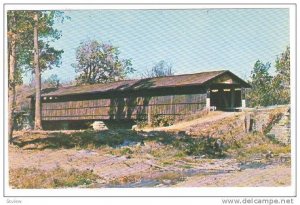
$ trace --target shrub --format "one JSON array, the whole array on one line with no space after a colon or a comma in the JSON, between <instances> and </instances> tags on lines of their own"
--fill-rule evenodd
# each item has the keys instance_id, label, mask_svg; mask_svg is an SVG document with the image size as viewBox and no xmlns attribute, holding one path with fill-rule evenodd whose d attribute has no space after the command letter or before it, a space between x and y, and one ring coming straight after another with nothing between
<instances>
[{"instance_id":1,"label":"shrub","mask_svg":"<svg viewBox=\"0 0 300 205\"><path fill-rule=\"evenodd\" d=\"M219 140L214 138L208 137L202 137L198 138L184 137L173 142L173 146L183 151L184 151L185 154L190 155L196 156L205 155L212 157L223 157L224 155L225 147L223 146L218 145L217 140Z\"/></svg>"},{"instance_id":2,"label":"shrub","mask_svg":"<svg viewBox=\"0 0 300 205\"><path fill-rule=\"evenodd\" d=\"M138 128L143 128L147 126L148 124L147 120L145 119L137 119L135 122Z\"/></svg>"},{"instance_id":3,"label":"shrub","mask_svg":"<svg viewBox=\"0 0 300 205\"><path fill-rule=\"evenodd\" d=\"M167 116L158 114L154 114L152 117L152 125L153 127L164 126L169 126L173 124L175 120L173 116Z\"/></svg>"},{"instance_id":4,"label":"shrub","mask_svg":"<svg viewBox=\"0 0 300 205\"><path fill-rule=\"evenodd\" d=\"M133 154L133 151L129 148L128 147L123 149L122 148L121 153L122 155L131 154Z\"/></svg>"}]
</instances>

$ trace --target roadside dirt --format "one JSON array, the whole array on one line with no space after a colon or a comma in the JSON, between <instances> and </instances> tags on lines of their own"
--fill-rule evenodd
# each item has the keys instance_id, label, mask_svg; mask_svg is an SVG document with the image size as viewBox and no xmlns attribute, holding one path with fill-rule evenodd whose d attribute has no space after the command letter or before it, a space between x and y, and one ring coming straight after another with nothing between
<instances>
[{"instance_id":1,"label":"roadside dirt","mask_svg":"<svg viewBox=\"0 0 300 205\"><path fill-rule=\"evenodd\" d=\"M290 186L291 182L291 170L289 166L285 165L271 165L262 168L252 169L248 169L237 172L225 173L209 175L202 175L190 177L183 182L181 182L175 185L177 187L267 187L286 186Z\"/></svg>"},{"instance_id":2,"label":"roadside dirt","mask_svg":"<svg viewBox=\"0 0 300 205\"><path fill-rule=\"evenodd\" d=\"M140 130L147 131L178 131L189 130L191 127L196 126L200 127L204 124L209 124L220 120L225 119L229 117L235 116L239 116L243 114L244 113L238 112L231 112L213 111L215 112L210 112L209 114L204 116L200 118L189 121L176 123L173 125L166 127L146 128Z\"/></svg>"}]
</instances>

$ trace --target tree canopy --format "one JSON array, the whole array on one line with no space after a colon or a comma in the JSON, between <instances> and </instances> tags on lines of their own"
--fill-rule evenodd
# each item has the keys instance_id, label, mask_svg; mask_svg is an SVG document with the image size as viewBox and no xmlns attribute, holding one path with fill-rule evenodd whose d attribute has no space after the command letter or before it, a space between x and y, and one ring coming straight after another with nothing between
<instances>
[{"instance_id":1,"label":"tree canopy","mask_svg":"<svg viewBox=\"0 0 300 205\"><path fill-rule=\"evenodd\" d=\"M250 83L252 87L247 96L249 105L252 106L264 106L286 104L290 103L290 49L289 47L282 53L280 55L275 61L275 76L270 75L269 71L271 64L269 63L264 63L259 60L255 62L250 78Z\"/></svg>"},{"instance_id":2,"label":"tree canopy","mask_svg":"<svg viewBox=\"0 0 300 205\"><path fill-rule=\"evenodd\" d=\"M151 70L147 70L143 75L143 77L157 77L170 76L174 75L174 73L172 69L172 64L169 63L163 60L161 60L153 66Z\"/></svg>"},{"instance_id":3,"label":"tree canopy","mask_svg":"<svg viewBox=\"0 0 300 205\"><path fill-rule=\"evenodd\" d=\"M39 58L39 65L42 72L47 69L51 69L56 66L58 67L61 62L61 56L64 50L58 50L51 46L50 43L57 40L61 37L61 32L54 28L54 22L64 22L65 18L69 19L70 17L64 16L63 12L59 11L34 11L10 10L7 14L8 35L16 34L16 75L15 79L18 84L22 83L22 75L25 71L29 71L34 72L33 57L33 29L34 25L33 16L37 12L39 15Z\"/></svg>"},{"instance_id":4,"label":"tree canopy","mask_svg":"<svg viewBox=\"0 0 300 205\"><path fill-rule=\"evenodd\" d=\"M264 63L259 60L257 60L254 65L253 69L251 72L251 79L250 83L252 87L248 97L250 100L250 106L266 106L272 104L272 95L270 95L271 91L272 76L269 74L269 70L271 65L270 63Z\"/></svg>"},{"instance_id":5,"label":"tree canopy","mask_svg":"<svg viewBox=\"0 0 300 205\"><path fill-rule=\"evenodd\" d=\"M57 88L61 85L59 77L58 78L57 74L52 74L52 75L43 81L43 83L49 85L51 87Z\"/></svg>"},{"instance_id":6,"label":"tree canopy","mask_svg":"<svg viewBox=\"0 0 300 205\"><path fill-rule=\"evenodd\" d=\"M49 44L61 37L61 32L54 28L54 24L57 19L63 22L65 17L63 12L59 11L45 11L33 10L29 11L17 10L11 10L7 12L7 18L8 54L9 70L8 74L9 78L9 109L8 122L9 132L8 134L11 141L12 138L14 110L16 102L15 97L15 86L22 83L22 74L26 71L30 71L35 74L36 88L35 119L35 129L41 129L41 123L40 112L41 114L40 103L41 77L40 72L44 70L53 68L53 66L59 66L61 57L63 50L57 50Z\"/></svg>"},{"instance_id":7,"label":"tree canopy","mask_svg":"<svg viewBox=\"0 0 300 205\"><path fill-rule=\"evenodd\" d=\"M275 65L276 71L276 75L273 80L272 85L274 89L274 102L277 104L286 104L290 103L290 49L288 46L287 48L276 60Z\"/></svg>"},{"instance_id":8,"label":"tree canopy","mask_svg":"<svg viewBox=\"0 0 300 205\"><path fill-rule=\"evenodd\" d=\"M76 63L71 65L75 68L75 71L80 74L76 77L77 84L88 84L105 83L112 82L125 79L128 74L134 72L134 70L132 66L131 59L120 59L120 52L118 48L108 43L103 43L96 40L87 40L89 41L82 42L76 50Z\"/></svg>"}]
</instances>

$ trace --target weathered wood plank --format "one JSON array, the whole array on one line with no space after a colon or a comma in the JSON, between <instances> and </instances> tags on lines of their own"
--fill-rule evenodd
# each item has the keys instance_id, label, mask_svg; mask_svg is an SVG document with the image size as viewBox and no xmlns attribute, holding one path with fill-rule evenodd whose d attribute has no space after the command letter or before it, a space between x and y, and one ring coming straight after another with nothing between
<instances>
[{"instance_id":1,"label":"weathered wood plank","mask_svg":"<svg viewBox=\"0 0 300 205\"><path fill-rule=\"evenodd\" d=\"M151 97L136 97L104 99L97 99L77 101L55 102L44 102L42 108L42 120L72 120L95 119L129 119L146 118L154 114L171 116L169 115L178 116L187 115L202 110L205 106L206 98L206 94L192 94L188 95L161 96ZM150 114L147 112L151 110Z\"/></svg>"}]
</instances>

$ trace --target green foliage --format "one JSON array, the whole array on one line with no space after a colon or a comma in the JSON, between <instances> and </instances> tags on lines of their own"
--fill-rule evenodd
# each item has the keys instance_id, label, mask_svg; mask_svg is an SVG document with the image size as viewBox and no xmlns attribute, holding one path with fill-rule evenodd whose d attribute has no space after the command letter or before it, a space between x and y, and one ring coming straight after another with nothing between
<instances>
[{"instance_id":1,"label":"green foliage","mask_svg":"<svg viewBox=\"0 0 300 205\"><path fill-rule=\"evenodd\" d=\"M290 104L290 49L288 46L287 49L276 59L275 64L276 71L274 77L269 74L270 63L265 64L258 60L255 64L251 73L251 78L250 82L252 89L247 94L246 98L248 99L247 101L251 107L256 106L265 106L279 104Z\"/></svg>"},{"instance_id":2,"label":"green foliage","mask_svg":"<svg viewBox=\"0 0 300 205\"><path fill-rule=\"evenodd\" d=\"M247 98L249 99L249 103L251 107L256 106L263 106L272 105L272 95L269 94L273 91L271 84L272 84L272 77L269 73L270 65L272 64L268 63L265 64L259 60L254 64L253 70L251 72L251 79L250 83L252 87L251 91L248 93Z\"/></svg>"},{"instance_id":3,"label":"green foliage","mask_svg":"<svg viewBox=\"0 0 300 205\"><path fill-rule=\"evenodd\" d=\"M132 154L133 154L133 151L129 148L128 147L121 150L121 155Z\"/></svg>"},{"instance_id":4,"label":"green foliage","mask_svg":"<svg viewBox=\"0 0 300 205\"><path fill-rule=\"evenodd\" d=\"M287 47L286 51L282 53L280 57L276 60L275 64L276 70L276 75L273 80L272 85L274 89L274 100L275 104L286 104L290 103L290 49L291 48Z\"/></svg>"},{"instance_id":5,"label":"green foliage","mask_svg":"<svg viewBox=\"0 0 300 205\"><path fill-rule=\"evenodd\" d=\"M169 126L173 124L174 124L175 121L174 116L167 116L158 114L154 114L152 117L152 122L151 122L153 127L164 126Z\"/></svg>"},{"instance_id":6,"label":"green foliage","mask_svg":"<svg viewBox=\"0 0 300 205\"><path fill-rule=\"evenodd\" d=\"M132 66L131 59L120 59L119 55L120 55L119 49L108 43L104 43L94 40L90 40L81 43L79 47L77 47L76 52L76 63L71 65L75 68L75 71L80 75L76 78L77 84L86 84L105 83L112 82L120 80L125 79L126 75L135 71Z\"/></svg>"},{"instance_id":7,"label":"green foliage","mask_svg":"<svg viewBox=\"0 0 300 205\"><path fill-rule=\"evenodd\" d=\"M40 54L39 62L41 71L51 69L55 66L59 66L63 50L57 50L53 47L50 46L50 42L53 42L61 37L61 32L53 27L56 21L64 22L65 18L69 19L69 17L64 16L64 13L60 11L25 11L19 10L17 11L8 11L7 15L8 29L8 36L15 34L16 36L16 51L17 49L16 58L16 75L15 77L18 84L22 84L22 75L25 71L29 71L34 72L33 65L33 28L34 24L33 17L36 12L38 13L39 17L39 46Z\"/></svg>"},{"instance_id":8,"label":"green foliage","mask_svg":"<svg viewBox=\"0 0 300 205\"><path fill-rule=\"evenodd\" d=\"M206 155L212 157L223 157L224 155L225 148L223 146L219 146L217 143L217 139L209 137L201 137L197 138L185 137L184 138L178 139L173 141L173 146L179 149L184 151L187 155L191 155L195 156Z\"/></svg>"},{"instance_id":9,"label":"green foliage","mask_svg":"<svg viewBox=\"0 0 300 205\"><path fill-rule=\"evenodd\" d=\"M146 119L140 118L142 119L137 119L135 122L138 128L143 128L147 126L148 124L148 123L147 119Z\"/></svg>"}]
</instances>

